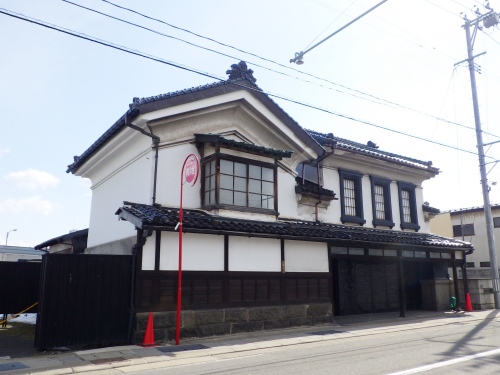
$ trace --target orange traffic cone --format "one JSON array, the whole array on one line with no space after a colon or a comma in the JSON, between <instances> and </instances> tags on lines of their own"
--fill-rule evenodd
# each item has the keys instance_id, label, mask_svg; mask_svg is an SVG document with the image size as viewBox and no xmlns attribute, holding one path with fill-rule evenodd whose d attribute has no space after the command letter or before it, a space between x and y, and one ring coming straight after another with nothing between
<instances>
[{"instance_id":1,"label":"orange traffic cone","mask_svg":"<svg viewBox=\"0 0 500 375\"><path fill-rule=\"evenodd\" d=\"M153 319L153 315L150 311L149 315L145 333L144 338L142 345L143 346L151 346L156 345L154 338Z\"/></svg>"},{"instance_id":2,"label":"orange traffic cone","mask_svg":"<svg viewBox=\"0 0 500 375\"><path fill-rule=\"evenodd\" d=\"M465 307L465 311L472 312L473 310L470 295L469 293L466 293L466 300Z\"/></svg>"}]
</instances>

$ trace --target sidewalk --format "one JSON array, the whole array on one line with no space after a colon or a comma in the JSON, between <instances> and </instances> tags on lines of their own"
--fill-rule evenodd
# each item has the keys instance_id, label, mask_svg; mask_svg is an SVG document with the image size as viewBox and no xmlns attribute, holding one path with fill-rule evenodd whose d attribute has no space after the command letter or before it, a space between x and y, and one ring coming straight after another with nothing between
<instances>
[{"instance_id":1,"label":"sidewalk","mask_svg":"<svg viewBox=\"0 0 500 375\"><path fill-rule=\"evenodd\" d=\"M398 313L394 313L341 317L335 317L334 324L320 326L292 328L274 331L256 332L206 338L194 338L181 340L181 345L166 344L145 348L137 345L113 347L90 350L61 353L12 359L0 359L0 375L21 374L71 374L75 373L118 374L179 366L194 363L211 362L242 355L245 351L254 356L263 350L273 349L286 351L286 347L323 341L340 340L350 337L359 337L389 332L398 332L429 327L436 327L465 321L469 322L500 318L500 309L471 312L409 312L406 318L400 318Z\"/></svg>"}]
</instances>

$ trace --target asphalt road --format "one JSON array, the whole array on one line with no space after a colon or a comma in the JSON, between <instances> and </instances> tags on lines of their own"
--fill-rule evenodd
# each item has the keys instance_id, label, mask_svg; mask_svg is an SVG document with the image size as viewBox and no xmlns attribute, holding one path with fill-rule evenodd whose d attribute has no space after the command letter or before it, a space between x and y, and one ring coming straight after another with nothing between
<instances>
[{"instance_id":1,"label":"asphalt road","mask_svg":"<svg viewBox=\"0 0 500 375\"><path fill-rule=\"evenodd\" d=\"M497 318L478 321L468 321L465 317L453 324L436 327L417 327L413 330L394 332L385 332L374 330L370 335L361 337L350 337L344 333L334 333L339 339L290 346L219 355L213 361L204 361L200 356L200 362L192 361L182 366L168 368L168 373L177 375L216 374L274 374L278 375L309 374L395 374L399 375L416 373L435 374L465 373L474 374L500 374L500 322ZM140 374L164 374L165 368L147 371L141 370Z\"/></svg>"}]
</instances>

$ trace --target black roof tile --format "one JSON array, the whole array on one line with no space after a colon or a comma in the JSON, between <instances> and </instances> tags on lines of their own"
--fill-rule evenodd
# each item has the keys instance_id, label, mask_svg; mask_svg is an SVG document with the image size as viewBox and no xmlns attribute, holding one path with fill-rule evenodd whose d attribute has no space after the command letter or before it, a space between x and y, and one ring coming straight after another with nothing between
<instances>
[{"instance_id":1,"label":"black roof tile","mask_svg":"<svg viewBox=\"0 0 500 375\"><path fill-rule=\"evenodd\" d=\"M334 136L331 134L326 134L311 130L306 130L309 135L315 139L321 146L328 144L333 140L336 141L336 148L359 153L389 161L429 170L435 173L439 173L439 169L432 166L432 162L428 161L423 161L388 152L379 150L377 146L372 142L368 142L368 144L363 144Z\"/></svg>"},{"instance_id":2,"label":"black roof tile","mask_svg":"<svg viewBox=\"0 0 500 375\"><path fill-rule=\"evenodd\" d=\"M186 209L183 213L183 225L185 231L195 230L200 231L216 231L228 233L264 234L268 236L280 236L326 240L342 240L391 244L397 244L448 249L472 250L473 246L469 243L428 233L423 233L389 230L306 221L288 220L279 220L275 222L245 220L216 216L200 210ZM158 205L153 206L128 202L124 202L124 206L117 211L117 215L126 220L132 218L137 219L143 228L152 225L163 230L173 230L177 224L179 212L178 208L171 208Z\"/></svg>"}]
</instances>

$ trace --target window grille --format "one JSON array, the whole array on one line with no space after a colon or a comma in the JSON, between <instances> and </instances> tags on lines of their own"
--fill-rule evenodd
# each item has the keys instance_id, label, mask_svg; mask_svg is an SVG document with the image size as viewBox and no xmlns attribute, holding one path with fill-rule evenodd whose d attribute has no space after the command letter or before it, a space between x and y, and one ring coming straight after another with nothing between
<instances>
[{"instance_id":1,"label":"window grille","mask_svg":"<svg viewBox=\"0 0 500 375\"><path fill-rule=\"evenodd\" d=\"M355 184L354 180L348 179L344 179L344 196L345 210L345 214L351 216L356 216L356 205L355 188Z\"/></svg>"}]
</instances>

